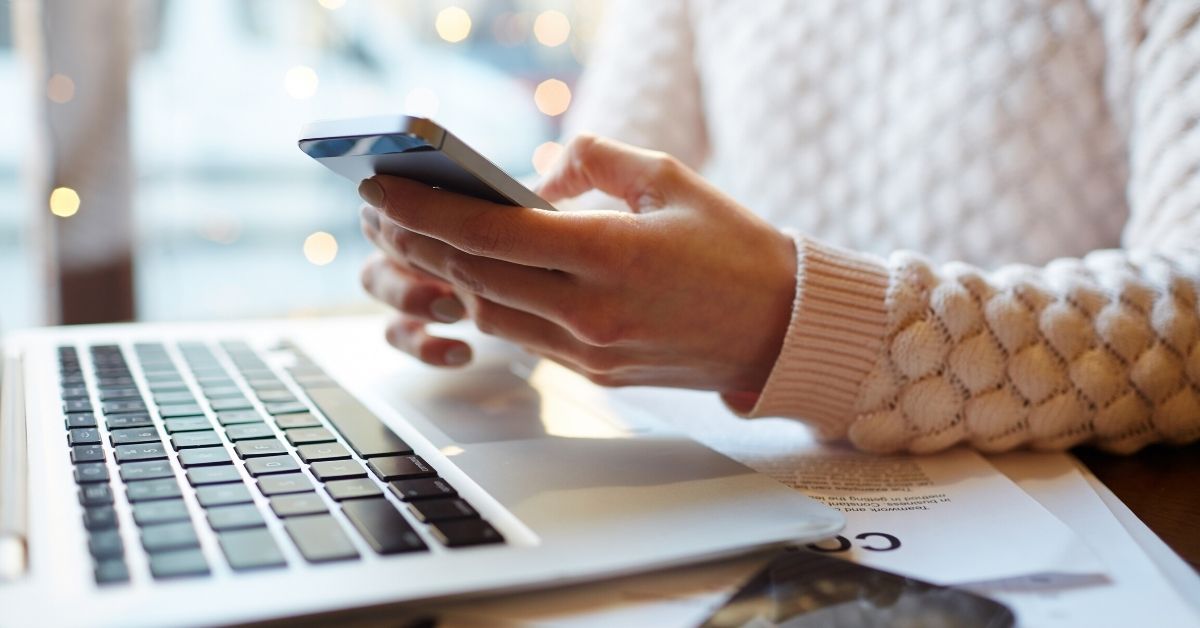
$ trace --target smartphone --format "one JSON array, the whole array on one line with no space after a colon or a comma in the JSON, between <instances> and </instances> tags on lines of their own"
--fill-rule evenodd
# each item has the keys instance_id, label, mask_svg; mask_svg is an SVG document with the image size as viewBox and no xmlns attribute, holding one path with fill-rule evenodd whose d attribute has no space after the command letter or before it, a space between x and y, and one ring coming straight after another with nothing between
<instances>
[{"instance_id":1,"label":"smartphone","mask_svg":"<svg viewBox=\"0 0 1200 628\"><path fill-rule=\"evenodd\" d=\"M405 116L389 116L317 121L307 124L301 131L299 146L302 151L328 168L356 183L377 174L405 177L439 188L497 203L550 210L554 207L437 123L425 118Z\"/></svg>"},{"instance_id":2,"label":"smartphone","mask_svg":"<svg viewBox=\"0 0 1200 628\"><path fill-rule=\"evenodd\" d=\"M802 628L832 626L896 626L1005 628L1015 625L1012 611L1002 604L968 591L932 584L798 548L791 548L776 556L770 563L754 576L703 624L701 628L770 627Z\"/></svg>"}]
</instances>

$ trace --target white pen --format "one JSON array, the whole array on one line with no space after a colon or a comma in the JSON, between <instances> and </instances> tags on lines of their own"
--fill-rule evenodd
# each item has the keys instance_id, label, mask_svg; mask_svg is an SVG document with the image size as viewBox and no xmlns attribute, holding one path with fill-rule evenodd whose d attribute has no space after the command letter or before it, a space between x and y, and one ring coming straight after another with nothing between
<instances>
[{"instance_id":1,"label":"white pen","mask_svg":"<svg viewBox=\"0 0 1200 628\"><path fill-rule=\"evenodd\" d=\"M26 563L27 510L25 412L23 394L22 365L19 357L5 355L0 373L0 466L0 582L14 579L25 573Z\"/></svg>"}]
</instances>

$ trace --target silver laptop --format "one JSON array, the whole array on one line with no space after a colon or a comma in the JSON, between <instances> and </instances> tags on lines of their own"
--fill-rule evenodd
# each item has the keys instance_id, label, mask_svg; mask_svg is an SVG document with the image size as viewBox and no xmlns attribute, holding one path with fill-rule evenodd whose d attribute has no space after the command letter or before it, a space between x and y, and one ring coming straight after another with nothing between
<instances>
[{"instance_id":1,"label":"silver laptop","mask_svg":"<svg viewBox=\"0 0 1200 628\"><path fill-rule=\"evenodd\" d=\"M312 322L245 322L205 325L121 325L33 330L6 337L0 440L0 625L217 625L291 617L362 607L561 584L704 560L786 542L807 542L832 535L842 526L842 516L627 407L619 407L605 392L552 362L534 361L498 342L476 339L477 361L470 369L450 372L427 368L381 343L382 320L357 318Z\"/></svg>"}]
</instances>

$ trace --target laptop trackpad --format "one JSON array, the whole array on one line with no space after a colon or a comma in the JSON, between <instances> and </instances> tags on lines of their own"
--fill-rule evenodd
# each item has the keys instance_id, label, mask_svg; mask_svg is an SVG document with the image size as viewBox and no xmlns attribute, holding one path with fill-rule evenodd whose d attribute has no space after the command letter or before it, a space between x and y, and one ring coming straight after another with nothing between
<instances>
[{"instance_id":1,"label":"laptop trackpad","mask_svg":"<svg viewBox=\"0 0 1200 628\"><path fill-rule=\"evenodd\" d=\"M451 440L463 444L534 439L548 437L587 438L626 438L649 429L637 424L627 412L618 412L606 398L579 376L550 361L530 362L507 359L491 361L451 374L443 373L412 379L405 383L403 393L405 400L421 412L423 418L443 432Z\"/></svg>"}]
</instances>

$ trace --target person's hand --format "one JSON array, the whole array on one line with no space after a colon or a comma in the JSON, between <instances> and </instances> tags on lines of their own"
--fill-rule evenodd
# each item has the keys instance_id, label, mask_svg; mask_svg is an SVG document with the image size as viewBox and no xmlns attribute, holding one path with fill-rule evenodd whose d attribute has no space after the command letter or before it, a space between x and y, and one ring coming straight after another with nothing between
<instances>
[{"instance_id":1,"label":"person's hand","mask_svg":"<svg viewBox=\"0 0 1200 628\"><path fill-rule=\"evenodd\" d=\"M370 204L363 208L363 230L381 251L363 268L363 284L372 295L401 312L386 334L390 343L433 365L454 366L468 362L471 349L460 341L432 336L425 331L427 322L451 322L468 315L483 332L500 336L573 369L602 385L658 385L734 392L759 392L779 351L789 321L795 289L796 257L791 239L745 209L670 156L591 136L582 136L573 141L538 191L550 203L595 189L624 200L630 211L557 212L493 204L395 177L377 176L362 182L359 194Z\"/></svg>"}]
</instances>

